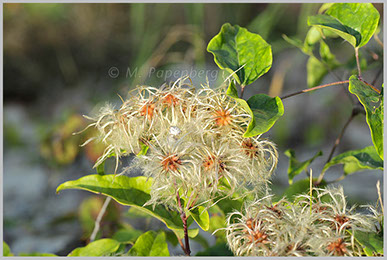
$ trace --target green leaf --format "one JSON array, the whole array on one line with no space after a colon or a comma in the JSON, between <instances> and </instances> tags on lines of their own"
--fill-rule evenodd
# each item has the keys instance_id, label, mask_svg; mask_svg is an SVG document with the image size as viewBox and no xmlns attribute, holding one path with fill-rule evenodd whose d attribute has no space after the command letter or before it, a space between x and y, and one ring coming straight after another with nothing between
<instances>
[{"instance_id":1,"label":"green leaf","mask_svg":"<svg viewBox=\"0 0 387 260\"><path fill-rule=\"evenodd\" d=\"M313 56L312 56L308 58L307 67L307 84L309 88L319 85L322 80L328 72L328 71L324 64L318 60L318 59Z\"/></svg>"},{"instance_id":2,"label":"green leaf","mask_svg":"<svg viewBox=\"0 0 387 260\"><path fill-rule=\"evenodd\" d=\"M305 38L304 45L306 46L310 46L314 45L320 41L322 37L321 34L320 30L319 30L315 27L311 27L308 32Z\"/></svg>"},{"instance_id":3,"label":"green leaf","mask_svg":"<svg viewBox=\"0 0 387 260\"><path fill-rule=\"evenodd\" d=\"M359 48L363 46L368 42L375 32L379 22L380 14L371 3L336 3L329 7L325 14L316 15L308 18L308 25L320 27L319 28L331 30L347 41L356 48Z\"/></svg>"},{"instance_id":4,"label":"green leaf","mask_svg":"<svg viewBox=\"0 0 387 260\"><path fill-rule=\"evenodd\" d=\"M128 177L123 175L119 176L110 174L112 175L91 175L85 176L77 180L65 182L57 188L57 193L62 190L69 189L80 189L89 191L94 193L101 194L111 197L119 203L125 205L135 207L147 213L165 223L168 228L175 232L175 234L181 238L184 236L183 224L178 212L172 211L161 205L156 205L153 209L153 205L143 206L151 197L150 192L153 179L142 176L136 177ZM189 230L189 235L194 237L198 234L198 229Z\"/></svg>"},{"instance_id":5,"label":"green leaf","mask_svg":"<svg viewBox=\"0 0 387 260\"><path fill-rule=\"evenodd\" d=\"M329 162L324 166L323 171L325 171L333 165L342 164L344 165L344 174L346 175L351 174L357 171L365 169L379 169L383 170L383 160L379 156L376 151L374 146L370 146L363 149L348 151L337 156L336 156Z\"/></svg>"},{"instance_id":6,"label":"green leaf","mask_svg":"<svg viewBox=\"0 0 387 260\"><path fill-rule=\"evenodd\" d=\"M228 247L226 243L220 242L221 243L217 243L213 246L208 248L207 249L196 254L196 256L233 256L233 254Z\"/></svg>"},{"instance_id":7,"label":"green leaf","mask_svg":"<svg viewBox=\"0 0 387 260\"><path fill-rule=\"evenodd\" d=\"M354 31L358 32L361 35L359 43L355 35L354 35L357 41L355 45L351 44L355 47L361 47L368 43L371 38L375 32L379 23L380 15L376 8L370 3L334 3L326 12L326 14L337 19L345 26L350 28Z\"/></svg>"},{"instance_id":8,"label":"green leaf","mask_svg":"<svg viewBox=\"0 0 387 260\"><path fill-rule=\"evenodd\" d=\"M235 72L234 77L238 83L244 86L248 85L267 72L271 68L272 62L272 54L271 47L260 35L249 32L248 30L237 25L233 26L227 23L222 26L221 31L208 43L207 51L213 54L216 64L221 68L231 73Z\"/></svg>"},{"instance_id":9,"label":"green leaf","mask_svg":"<svg viewBox=\"0 0 387 260\"><path fill-rule=\"evenodd\" d=\"M68 256L108 256L116 252L119 248L120 244L118 241L111 239L101 239L90 243L86 246L77 248L68 254Z\"/></svg>"},{"instance_id":10,"label":"green leaf","mask_svg":"<svg viewBox=\"0 0 387 260\"><path fill-rule=\"evenodd\" d=\"M96 171L98 175L105 175L105 161L104 161L101 163L96 167Z\"/></svg>"},{"instance_id":11,"label":"green leaf","mask_svg":"<svg viewBox=\"0 0 387 260\"><path fill-rule=\"evenodd\" d=\"M239 199L226 198L218 201L217 205L223 213L225 217L228 213L230 213L236 210L242 210L243 200Z\"/></svg>"},{"instance_id":12,"label":"green leaf","mask_svg":"<svg viewBox=\"0 0 387 260\"><path fill-rule=\"evenodd\" d=\"M310 189L310 180L311 179L307 178L295 182L286 189L283 194L282 197L285 197L292 202L297 195L309 193ZM320 188L325 186L326 185L325 181L322 181L319 186ZM317 178L313 178L313 182L317 181Z\"/></svg>"},{"instance_id":13,"label":"green leaf","mask_svg":"<svg viewBox=\"0 0 387 260\"><path fill-rule=\"evenodd\" d=\"M309 55L313 55L313 49L310 44L305 43L305 44L299 39L295 37L290 37L284 34L282 36L285 41L294 46L300 49L304 54Z\"/></svg>"},{"instance_id":14,"label":"green leaf","mask_svg":"<svg viewBox=\"0 0 387 260\"><path fill-rule=\"evenodd\" d=\"M317 157L322 155L322 152L320 151L314 156L310 159L303 162L299 162L296 158L294 150L290 149L288 149L285 153L285 154L289 159L288 175L288 179L290 186L293 182L293 178L299 174L307 168L313 161Z\"/></svg>"},{"instance_id":15,"label":"green leaf","mask_svg":"<svg viewBox=\"0 0 387 260\"><path fill-rule=\"evenodd\" d=\"M3 256L13 256L13 254L11 252L9 247L6 242L3 241Z\"/></svg>"},{"instance_id":16,"label":"green leaf","mask_svg":"<svg viewBox=\"0 0 387 260\"><path fill-rule=\"evenodd\" d=\"M366 120L370 130L373 143L381 159L383 159L383 126L384 122L383 95L383 90L381 94L379 94L368 85L359 79L354 75L350 77L349 90L351 93L356 95L363 106L366 112Z\"/></svg>"},{"instance_id":17,"label":"green leaf","mask_svg":"<svg viewBox=\"0 0 387 260\"><path fill-rule=\"evenodd\" d=\"M227 91L227 95L233 98L249 113L252 118L243 137L250 137L258 135L267 132L274 124L284 113L284 109L283 104L280 98L276 97L272 98L264 94L258 94L253 96L246 102L245 100L238 98L237 94L237 90L235 84L231 82Z\"/></svg>"},{"instance_id":18,"label":"green leaf","mask_svg":"<svg viewBox=\"0 0 387 260\"><path fill-rule=\"evenodd\" d=\"M354 234L355 239L364 247L363 249L367 256L374 256L378 254L383 254L383 237L382 233L369 232L365 232L356 230Z\"/></svg>"},{"instance_id":19,"label":"green leaf","mask_svg":"<svg viewBox=\"0 0 387 260\"><path fill-rule=\"evenodd\" d=\"M131 229L124 228L126 229L121 229L116 232L113 236L112 238L117 241L121 243L129 244L133 244L136 240L142 233L140 230L137 230L133 228Z\"/></svg>"},{"instance_id":20,"label":"green leaf","mask_svg":"<svg viewBox=\"0 0 387 260\"><path fill-rule=\"evenodd\" d=\"M170 256L169 252L168 247L166 240L166 236L164 232L161 232L157 234L155 231L148 231L140 236L135 243L128 253L131 256Z\"/></svg>"},{"instance_id":21,"label":"green leaf","mask_svg":"<svg viewBox=\"0 0 387 260\"><path fill-rule=\"evenodd\" d=\"M141 144L141 150L137 155L137 157L139 157L143 155L146 155L149 148L150 147L142 143Z\"/></svg>"},{"instance_id":22,"label":"green leaf","mask_svg":"<svg viewBox=\"0 0 387 260\"><path fill-rule=\"evenodd\" d=\"M207 231L209 228L209 216L208 212L205 207L201 206L197 207L193 208L195 209L189 211L189 213L198 225L205 231Z\"/></svg>"},{"instance_id":23,"label":"green leaf","mask_svg":"<svg viewBox=\"0 0 387 260\"><path fill-rule=\"evenodd\" d=\"M324 14L308 17L308 25L311 26L315 26L321 29L325 29L330 30L336 33L355 47L359 45L361 41L361 37L360 33L349 27L344 25L337 19L331 16Z\"/></svg>"}]
</instances>

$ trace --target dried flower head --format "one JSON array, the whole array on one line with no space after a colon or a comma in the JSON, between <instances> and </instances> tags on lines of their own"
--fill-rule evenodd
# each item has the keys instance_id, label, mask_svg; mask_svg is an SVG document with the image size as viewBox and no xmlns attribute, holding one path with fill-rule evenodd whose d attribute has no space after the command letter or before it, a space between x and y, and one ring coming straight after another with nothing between
<instances>
[{"instance_id":1,"label":"dried flower head","mask_svg":"<svg viewBox=\"0 0 387 260\"><path fill-rule=\"evenodd\" d=\"M270 196L246 204L242 212L235 212L229 215L226 231L228 244L236 256L360 256L363 250L361 246L353 236L354 232L361 230L366 232L373 231L372 216L353 212L355 207L348 209L342 188L329 187L324 189L313 188L316 195L312 198L308 195L298 195L292 203L284 199L274 203Z\"/></svg>"},{"instance_id":2,"label":"dried flower head","mask_svg":"<svg viewBox=\"0 0 387 260\"><path fill-rule=\"evenodd\" d=\"M164 203L174 208L177 193L188 201L187 207L193 207L213 201L218 195L230 196L237 191L244 195L246 190L259 190L266 185L277 163L277 152L275 146L270 141L261 139L257 137L247 139L242 137L251 118L249 114L233 99L220 90L216 90L203 86L198 90L182 78L170 86L164 84L160 89L149 87L141 86L132 91L128 99L124 101L118 110L109 105L103 108L95 118L89 118L94 121L90 126L96 127L99 131L100 135L99 139L107 145L107 149L96 165L102 162L113 153L117 156L117 163L120 157L131 153L138 154L144 145L149 147L147 154L139 157L135 160L135 165L141 168L146 176L153 178L151 194L151 200L146 204Z\"/></svg>"}]
</instances>

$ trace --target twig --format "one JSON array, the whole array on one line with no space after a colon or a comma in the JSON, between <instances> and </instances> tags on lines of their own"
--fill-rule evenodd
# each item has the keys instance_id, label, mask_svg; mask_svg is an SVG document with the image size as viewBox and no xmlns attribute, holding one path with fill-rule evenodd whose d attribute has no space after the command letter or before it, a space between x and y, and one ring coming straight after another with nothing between
<instances>
[{"instance_id":1,"label":"twig","mask_svg":"<svg viewBox=\"0 0 387 260\"><path fill-rule=\"evenodd\" d=\"M245 86L241 85L241 90L239 99L240 97L242 100L243 97Z\"/></svg>"},{"instance_id":2,"label":"twig","mask_svg":"<svg viewBox=\"0 0 387 260\"><path fill-rule=\"evenodd\" d=\"M107 197L96 219L94 229L90 237L90 240L91 242L94 241L97 234L100 228L100 223L105 212L111 200L111 197Z\"/></svg>"},{"instance_id":3,"label":"twig","mask_svg":"<svg viewBox=\"0 0 387 260\"><path fill-rule=\"evenodd\" d=\"M355 116L359 113L359 110L355 109L353 109L351 115L345 124L340 133L338 137L337 137L333 146L326 162L327 163L331 160L335 151L337 147L340 143L346 129Z\"/></svg>"},{"instance_id":4,"label":"twig","mask_svg":"<svg viewBox=\"0 0 387 260\"><path fill-rule=\"evenodd\" d=\"M379 45L384 49L384 44L383 43L380 39L377 33L376 35L375 33L374 38Z\"/></svg>"},{"instance_id":5,"label":"twig","mask_svg":"<svg viewBox=\"0 0 387 260\"><path fill-rule=\"evenodd\" d=\"M182 220L183 224L184 232L185 243L185 247L182 247L184 251L187 256L190 256L191 251L190 250L189 239L188 234L187 217L182 206L180 197L178 191L177 192L177 197L178 205L181 210L180 216ZM181 244L182 246L182 243Z\"/></svg>"},{"instance_id":6,"label":"twig","mask_svg":"<svg viewBox=\"0 0 387 260\"><path fill-rule=\"evenodd\" d=\"M356 115L360 113L360 110L359 110L355 108L352 111L351 115L343 127L339 135L336 139L334 144L331 150L327 160L325 164L326 164L329 162L330 162L337 147L340 143L343 136L348 126ZM317 184L320 184L324 176L325 172L326 171L322 171L317 181ZM336 182L343 179L342 176L336 180L332 182Z\"/></svg>"},{"instance_id":7,"label":"twig","mask_svg":"<svg viewBox=\"0 0 387 260\"><path fill-rule=\"evenodd\" d=\"M340 143L343 136L346 130L346 129L355 116L360 112L358 109L354 108L352 111L351 115L345 124L341 131L339 135L336 139L334 144L331 150L327 160L325 164L326 164L329 162L330 162L337 147ZM317 184L320 184L324 176L325 172L326 171L322 171L317 181ZM335 181L332 182L336 182L336 179ZM341 180L340 177L339 179Z\"/></svg>"},{"instance_id":8,"label":"twig","mask_svg":"<svg viewBox=\"0 0 387 260\"><path fill-rule=\"evenodd\" d=\"M376 88L371 84L368 83L359 77L358 79L368 86L372 88L373 90L379 94L382 92Z\"/></svg>"},{"instance_id":9,"label":"twig","mask_svg":"<svg viewBox=\"0 0 387 260\"><path fill-rule=\"evenodd\" d=\"M359 54L358 52L359 48L357 47L356 46L355 51L356 62L357 64L358 74L359 78L363 77L361 75L361 71L359 59Z\"/></svg>"},{"instance_id":10,"label":"twig","mask_svg":"<svg viewBox=\"0 0 387 260\"><path fill-rule=\"evenodd\" d=\"M349 83L349 80L344 80L346 81L340 81L327 84L322 85L307 89L302 90L285 96L281 97L282 100L293 96L309 92L315 90L331 86L343 84Z\"/></svg>"}]
</instances>

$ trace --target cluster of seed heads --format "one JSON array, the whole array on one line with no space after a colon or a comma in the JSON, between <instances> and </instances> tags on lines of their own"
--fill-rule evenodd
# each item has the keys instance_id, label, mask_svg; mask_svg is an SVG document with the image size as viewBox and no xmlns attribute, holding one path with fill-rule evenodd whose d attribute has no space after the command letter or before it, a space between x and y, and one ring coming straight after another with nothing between
<instances>
[{"instance_id":1,"label":"cluster of seed heads","mask_svg":"<svg viewBox=\"0 0 387 260\"><path fill-rule=\"evenodd\" d=\"M313 195L300 195L295 198L294 202L290 202L284 198L274 203L271 196L267 196L256 201L245 205L243 212L234 212L228 216L226 232L228 244L233 253L238 256L362 256L363 248L354 237L355 232L359 231L368 232L374 232L378 230L381 214L371 207L372 214L364 214L356 213L354 207L348 209L342 188L329 187L325 189L313 188Z\"/></svg>"},{"instance_id":2,"label":"cluster of seed heads","mask_svg":"<svg viewBox=\"0 0 387 260\"><path fill-rule=\"evenodd\" d=\"M108 157L114 154L117 158L116 171L120 157L132 154L142 154L136 158L134 165L142 169L145 176L152 177L151 199L147 204L162 203L175 208L177 194L184 199L187 208L215 202L217 198L229 196L239 191L244 194L246 190L257 191L266 186L277 163L277 152L273 143L258 136L249 138L242 137L251 119L250 115L233 99L226 95L224 89L212 89L206 85L197 89L191 84L189 78L179 80L170 86L164 85L160 88L155 88L143 86L137 88L130 93L128 99L122 101L122 105L117 109L110 105L104 106L95 117L87 117L94 122L89 125L99 130L100 136L94 138L106 143L107 148L96 164L100 164Z\"/></svg>"}]
</instances>

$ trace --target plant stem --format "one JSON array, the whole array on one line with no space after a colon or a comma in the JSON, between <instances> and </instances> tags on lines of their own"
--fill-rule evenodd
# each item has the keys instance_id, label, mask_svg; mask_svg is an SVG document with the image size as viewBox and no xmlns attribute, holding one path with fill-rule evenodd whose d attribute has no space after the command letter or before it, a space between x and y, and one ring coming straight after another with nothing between
<instances>
[{"instance_id":1,"label":"plant stem","mask_svg":"<svg viewBox=\"0 0 387 260\"><path fill-rule=\"evenodd\" d=\"M331 150L327 160L325 164L326 164L329 162L330 162L337 147L340 143L343 136L348 126L356 115L360 113L360 110L359 110L355 108L352 111L351 115L343 127L339 135L336 139L334 144ZM320 184L324 176L325 172L326 171L322 171L317 181L317 184ZM339 180L341 180L341 176L339 179L334 181L335 182Z\"/></svg>"},{"instance_id":2,"label":"plant stem","mask_svg":"<svg viewBox=\"0 0 387 260\"><path fill-rule=\"evenodd\" d=\"M107 197L96 219L94 228L92 233L90 237L90 242L94 241L97 234L100 228L100 223L105 212L111 200L111 197Z\"/></svg>"},{"instance_id":3,"label":"plant stem","mask_svg":"<svg viewBox=\"0 0 387 260\"><path fill-rule=\"evenodd\" d=\"M245 86L242 85L241 88L240 97L238 97L242 99L243 97Z\"/></svg>"},{"instance_id":4,"label":"plant stem","mask_svg":"<svg viewBox=\"0 0 387 260\"><path fill-rule=\"evenodd\" d=\"M333 146L326 162L327 163L331 160L335 151L337 147L340 143L345 131L350 123L353 119L359 112L358 110L354 109L353 108L351 115L343 127L338 137L337 137Z\"/></svg>"},{"instance_id":5,"label":"plant stem","mask_svg":"<svg viewBox=\"0 0 387 260\"><path fill-rule=\"evenodd\" d=\"M349 80L344 80L346 81L340 81L327 84L322 85L307 89L302 90L285 96L281 97L282 100L293 96L309 92L315 90L331 86L343 84L349 83Z\"/></svg>"},{"instance_id":6,"label":"plant stem","mask_svg":"<svg viewBox=\"0 0 387 260\"><path fill-rule=\"evenodd\" d=\"M368 83L360 78L358 79L363 82L365 84L372 88L373 90L379 94L382 92L376 88L372 85Z\"/></svg>"},{"instance_id":7,"label":"plant stem","mask_svg":"<svg viewBox=\"0 0 387 260\"><path fill-rule=\"evenodd\" d=\"M182 220L183 224L184 232L185 243L185 247L182 246L182 242L181 245L183 249L183 250L187 256L190 256L191 251L190 250L189 239L188 234L187 217L182 206L180 198L178 191L177 192L177 199L179 208L181 209L180 216Z\"/></svg>"},{"instance_id":8,"label":"plant stem","mask_svg":"<svg viewBox=\"0 0 387 260\"><path fill-rule=\"evenodd\" d=\"M361 71L359 59L359 54L358 52L359 48L357 48L359 47L355 48L355 54L357 66L358 71L358 75L361 80L362 75L361 77Z\"/></svg>"}]
</instances>

